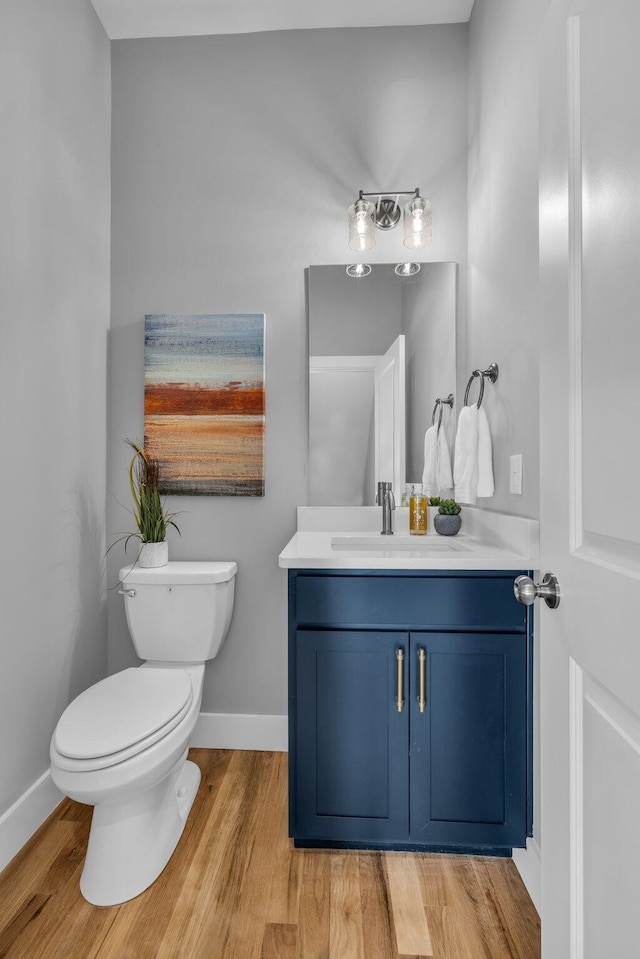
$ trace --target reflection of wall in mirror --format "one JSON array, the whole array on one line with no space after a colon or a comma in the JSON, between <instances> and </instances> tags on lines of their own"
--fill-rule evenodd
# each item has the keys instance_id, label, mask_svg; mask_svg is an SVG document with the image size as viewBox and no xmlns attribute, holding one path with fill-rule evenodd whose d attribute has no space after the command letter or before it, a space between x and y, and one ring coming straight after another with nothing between
<instances>
[{"instance_id":1,"label":"reflection of wall in mirror","mask_svg":"<svg viewBox=\"0 0 640 959\"><path fill-rule=\"evenodd\" d=\"M452 263L422 264L421 275L427 274L429 281L406 286L403 293L402 306L402 330L407 337L407 482L420 482L424 464L424 435L431 422L431 416L436 397L445 398L450 392L455 394L456 346L456 264ZM452 450L455 434L455 420L454 411L444 406L442 423Z\"/></svg>"},{"instance_id":2,"label":"reflection of wall in mirror","mask_svg":"<svg viewBox=\"0 0 640 959\"><path fill-rule=\"evenodd\" d=\"M309 363L309 417L310 447L309 451L310 503L317 506L333 505L356 506L372 504L371 494L375 481L373 474L373 411L375 356L311 356Z\"/></svg>"}]
</instances>

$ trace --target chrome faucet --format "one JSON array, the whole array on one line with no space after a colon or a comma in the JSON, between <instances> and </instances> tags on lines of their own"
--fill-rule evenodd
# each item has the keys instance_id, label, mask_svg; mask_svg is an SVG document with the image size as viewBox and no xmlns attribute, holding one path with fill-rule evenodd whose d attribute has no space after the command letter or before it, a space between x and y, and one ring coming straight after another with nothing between
<instances>
[{"instance_id":1,"label":"chrome faucet","mask_svg":"<svg viewBox=\"0 0 640 959\"><path fill-rule=\"evenodd\" d=\"M391 482L378 482L377 487L376 504L382 506L382 526L381 535L393 535L393 522L392 511L395 510L395 501Z\"/></svg>"}]
</instances>

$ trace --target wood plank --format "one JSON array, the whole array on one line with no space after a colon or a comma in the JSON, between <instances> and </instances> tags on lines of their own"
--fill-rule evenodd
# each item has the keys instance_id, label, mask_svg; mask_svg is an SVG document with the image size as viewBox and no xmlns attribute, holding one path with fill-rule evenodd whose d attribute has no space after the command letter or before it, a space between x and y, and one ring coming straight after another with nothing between
<instances>
[{"instance_id":1,"label":"wood plank","mask_svg":"<svg viewBox=\"0 0 640 959\"><path fill-rule=\"evenodd\" d=\"M513 959L537 959L540 955L540 919L512 860L500 860L493 862L483 859L473 860L472 867L498 936L504 941Z\"/></svg>"},{"instance_id":2,"label":"wood plank","mask_svg":"<svg viewBox=\"0 0 640 959\"><path fill-rule=\"evenodd\" d=\"M444 856L442 860L442 870L447 892L447 900L451 905L444 915L445 924L444 928L451 950L459 941L463 956L468 955L474 959L511 959L509 952L505 950L505 944L497 935L472 867L473 856Z\"/></svg>"},{"instance_id":3,"label":"wood plank","mask_svg":"<svg viewBox=\"0 0 640 959\"><path fill-rule=\"evenodd\" d=\"M265 927L265 932L262 944L261 959L297 959L297 942L298 928L295 924L267 923Z\"/></svg>"},{"instance_id":4,"label":"wood plank","mask_svg":"<svg viewBox=\"0 0 640 959\"><path fill-rule=\"evenodd\" d=\"M364 953L367 959L397 959L394 944L393 924L381 853L363 853L358 856L359 867Z\"/></svg>"},{"instance_id":5,"label":"wood plank","mask_svg":"<svg viewBox=\"0 0 640 959\"><path fill-rule=\"evenodd\" d=\"M331 860L331 887L330 908L329 959L365 959L362 924L362 906L360 892L360 878L358 856L356 852L335 853Z\"/></svg>"},{"instance_id":6,"label":"wood plank","mask_svg":"<svg viewBox=\"0 0 640 959\"><path fill-rule=\"evenodd\" d=\"M442 907L453 905L450 892L450 888L446 880L443 863L449 857L439 854L424 853L416 856L415 860L422 892L423 901L425 906Z\"/></svg>"},{"instance_id":7,"label":"wood plank","mask_svg":"<svg viewBox=\"0 0 640 959\"><path fill-rule=\"evenodd\" d=\"M47 895L35 894L23 904L21 909L15 915L11 922L6 925L0 933L0 957L6 956L14 943L29 924L34 919L39 915L50 897Z\"/></svg>"},{"instance_id":8,"label":"wood plank","mask_svg":"<svg viewBox=\"0 0 640 959\"><path fill-rule=\"evenodd\" d=\"M397 950L400 956L433 957L432 943L422 897L422 893L414 856L406 853L385 853L385 867L390 898Z\"/></svg>"},{"instance_id":9,"label":"wood plank","mask_svg":"<svg viewBox=\"0 0 640 959\"><path fill-rule=\"evenodd\" d=\"M305 850L304 871L302 878L299 905L299 928L300 956L304 959L328 959L329 955L330 906L331 890L331 861L335 854L324 850Z\"/></svg>"},{"instance_id":10,"label":"wood plank","mask_svg":"<svg viewBox=\"0 0 640 959\"><path fill-rule=\"evenodd\" d=\"M469 929L465 923L460 921L456 908L451 906L426 906L425 910L430 930L434 954L439 959L484 959L485 954L481 943L474 937L469 938ZM511 959L503 954L502 959Z\"/></svg>"},{"instance_id":11,"label":"wood plank","mask_svg":"<svg viewBox=\"0 0 640 959\"><path fill-rule=\"evenodd\" d=\"M281 753L257 753L261 769L261 774L253 800L248 821L242 824L243 834L234 852L234 873L236 880L227 884L226 890L229 894L225 899L225 911L222 918L223 931L226 937L225 946L221 954L225 959L259 959L267 910L269 903L272 866L272 850L277 841L279 828L285 828L283 824L278 824L269 807L268 797L274 793L274 782L280 777L281 769L286 763L286 755ZM220 915L216 918L220 924Z\"/></svg>"},{"instance_id":12,"label":"wood plank","mask_svg":"<svg viewBox=\"0 0 640 959\"><path fill-rule=\"evenodd\" d=\"M297 924L298 920L301 883L304 866L304 849L296 850L288 834L288 774L287 763L282 762L276 769L273 800L275 807L272 814L274 819L274 843L271 854L271 888L270 899L266 918L268 923L279 924Z\"/></svg>"},{"instance_id":13,"label":"wood plank","mask_svg":"<svg viewBox=\"0 0 640 959\"><path fill-rule=\"evenodd\" d=\"M7 959L48 959L71 956L86 959L96 959L103 941L115 918L116 910L102 909L86 902L81 895L79 888L79 878L82 867L81 862L74 872L69 875L54 894L50 895L43 907L15 940L6 953Z\"/></svg>"}]
</instances>

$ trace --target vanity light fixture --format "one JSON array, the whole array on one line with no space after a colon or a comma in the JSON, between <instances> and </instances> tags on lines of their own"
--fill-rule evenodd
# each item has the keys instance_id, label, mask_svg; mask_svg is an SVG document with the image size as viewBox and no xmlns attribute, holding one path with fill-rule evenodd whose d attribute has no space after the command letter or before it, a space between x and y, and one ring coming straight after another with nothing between
<instances>
[{"instance_id":1,"label":"vanity light fixture","mask_svg":"<svg viewBox=\"0 0 640 959\"><path fill-rule=\"evenodd\" d=\"M348 276L355 278L367 277L372 272L372 268L369 264L363 263L354 263L356 264L351 264L346 267L346 272Z\"/></svg>"},{"instance_id":2,"label":"vanity light fixture","mask_svg":"<svg viewBox=\"0 0 640 959\"><path fill-rule=\"evenodd\" d=\"M400 197L407 196L412 197L404 209L404 244L411 249L418 249L430 243L432 236L432 210L431 203L420 196L418 187L412 191L400 191L384 193L366 193L361 190L357 200L348 208L349 246L357 252L364 252L371 249L376 243L375 230L391 230L398 224L401 216ZM370 198L376 198L375 204Z\"/></svg>"},{"instance_id":3,"label":"vanity light fixture","mask_svg":"<svg viewBox=\"0 0 640 959\"><path fill-rule=\"evenodd\" d=\"M419 263L413 262L397 263L394 269L396 275L403 277L415 276L420 270L421 267Z\"/></svg>"}]
</instances>

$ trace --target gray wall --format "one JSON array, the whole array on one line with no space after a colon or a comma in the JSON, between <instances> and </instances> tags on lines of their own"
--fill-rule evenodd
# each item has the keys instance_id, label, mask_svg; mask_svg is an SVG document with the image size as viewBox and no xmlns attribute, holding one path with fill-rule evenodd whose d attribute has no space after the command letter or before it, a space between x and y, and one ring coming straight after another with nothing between
<instances>
[{"instance_id":1,"label":"gray wall","mask_svg":"<svg viewBox=\"0 0 640 959\"><path fill-rule=\"evenodd\" d=\"M277 555L295 530L295 507L307 498L307 356L304 269L312 263L346 263L353 259L347 245L346 209L359 190L420 188L434 206L434 242L421 259L465 261L467 148L466 105L467 25L359 30L325 30L216 37L115 41L113 49L113 186L112 319L109 426L108 537L128 526L127 503L125 437L143 435L143 319L146 312L266 312L267 320L266 496L262 499L174 498L170 506L184 511L179 521L183 536L169 540L173 558L232 559L239 563L235 615L228 641L206 674L203 709L211 712L286 714L286 576L277 566ZM118 595L109 595L109 667L112 672L135 661ZM367 260L386 263L406 258L400 230L381 236ZM108 582L115 584L122 551L111 550Z\"/></svg>"},{"instance_id":2,"label":"gray wall","mask_svg":"<svg viewBox=\"0 0 640 959\"><path fill-rule=\"evenodd\" d=\"M539 515L538 261L538 73L537 44L538 29L547 0L476 0L469 26L469 160L468 189L469 263L468 308L469 370L497 362L500 368L498 383L485 386L486 410L492 432L496 496L481 503L488 508L535 518ZM509 455L523 454L523 495L509 494ZM469 394L473 401L479 396L477 380Z\"/></svg>"},{"instance_id":3,"label":"gray wall","mask_svg":"<svg viewBox=\"0 0 640 959\"><path fill-rule=\"evenodd\" d=\"M106 620L103 570L106 424L106 360L109 307L109 225L110 57L108 40L88 0L4 0L0 36L0 73L2 140L0 155L1 216L0 221L0 430L2 445L0 480L3 526L0 550L1 657L0 690L0 815L49 767L49 740L57 719L71 698L106 674Z\"/></svg>"},{"instance_id":4,"label":"gray wall","mask_svg":"<svg viewBox=\"0 0 640 959\"><path fill-rule=\"evenodd\" d=\"M496 494L487 507L539 518L539 405L538 302L538 36L548 0L475 0L469 35L469 326L471 363L475 366L497 361L501 371L495 387L488 383L485 391L487 415L492 429ZM534 660L534 838L540 843L539 798L539 675L537 654ZM509 494L508 467L510 453L523 453L523 495Z\"/></svg>"}]
</instances>

